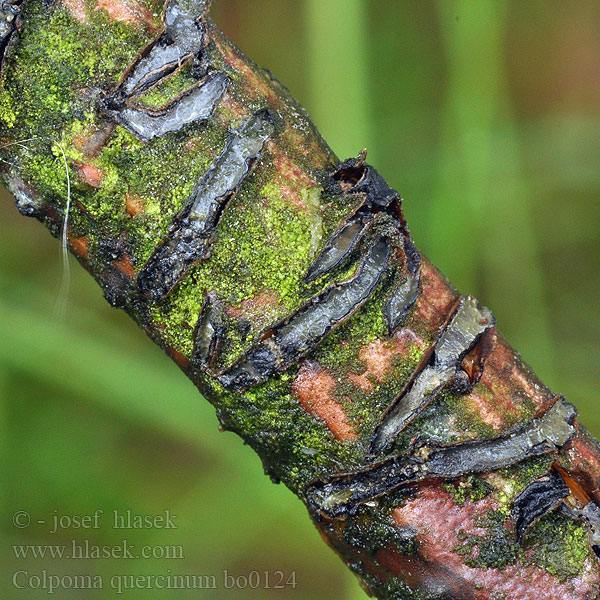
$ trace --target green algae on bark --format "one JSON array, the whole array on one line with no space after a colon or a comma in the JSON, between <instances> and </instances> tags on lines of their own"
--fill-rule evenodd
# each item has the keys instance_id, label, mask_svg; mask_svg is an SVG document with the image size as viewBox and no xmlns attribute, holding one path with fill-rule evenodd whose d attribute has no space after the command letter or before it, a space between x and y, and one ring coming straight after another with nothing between
<instances>
[{"instance_id":1,"label":"green algae on bark","mask_svg":"<svg viewBox=\"0 0 600 600\"><path fill-rule=\"evenodd\" d=\"M185 54L183 68L174 68L158 42L168 25L162 17L176 2L145 1L143 19L124 20L110 3L82 0L78 5L26 0L4 64L0 94L2 174L22 213L41 219L57 237L66 221L67 175L72 183L67 238L71 250L98 281L111 305L123 308L169 354L215 406L221 425L238 433L262 458L267 473L306 500L306 487L319 478L372 468L369 446L376 424L416 373L424 371L461 295L415 248L401 213L401 200L365 161L364 154L340 164L290 93L269 74L249 61L205 16L206 3L185 5L199 16L194 52ZM323 535L371 591L383 598L496 598L499 593L509 600L549 597L591 599L597 596L600 574L584 522L574 519L585 503L599 501L600 460L597 446L574 420L574 437L547 454L475 476L471 473L398 487L337 520L316 512L311 515ZM437 449L506 436L545 414L559 402L494 330L480 354L456 357L457 374L385 450L388 456L416 457L424 464ZM236 391L193 360L196 324L208 298L217 303L226 327L219 340L215 368L225 370L270 336L278 322L294 323L293 316L316 303L325 290L353 277L378 235L388 240L390 251L381 279L355 313L337 305L340 317L319 341L243 392ZM139 277L203 178L244 122L263 110L274 126L259 152L246 157L248 169L224 195L210 239L210 251L193 262L168 293L151 300L140 293ZM176 109L177 100L217 73L226 83L207 116L183 118L177 130L142 136L120 114L131 99L121 96L129 76L152 50L159 66L146 79L134 109L148 115ZM519 492L556 466L571 491L568 501L578 513L552 513L535 522L520 545L514 526L510 505ZM356 218L370 224L349 251L311 271L311 264L335 244L336 234ZM390 299L405 283L407 296L390 319ZM460 541L448 527L459 522L468 523Z\"/></svg>"}]
</instances>

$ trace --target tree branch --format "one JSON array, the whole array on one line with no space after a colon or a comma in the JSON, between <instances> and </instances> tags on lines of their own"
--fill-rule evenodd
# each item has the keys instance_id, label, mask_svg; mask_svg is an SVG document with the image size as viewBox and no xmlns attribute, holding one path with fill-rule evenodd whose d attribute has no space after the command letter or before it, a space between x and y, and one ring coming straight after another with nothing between
<instances>
[{"instance_id":1,"label":"tree branch","mask_svg":"<svg viewBox=\"0 0 600 600\"><path fill-rule=\"evenodd\" d=\"M272 479L283 482L304 501L324 538L358 575L367 590L381 598L595 598L599 576L595 549L600 540L599 454L596 444L579 424L573 407L544 386L498 334L491 313L470 296L462 296L415 247L402 213L401 199L366 161L365 153L340 163L287 90L235 48L207 17L205 3L174 0L151 11L133 3L106 2L93 11L76 0L50 6L38 0L3 4L1 33L4 56L0 101L3 177L22 214L40 219L57 238L64 231L69 248L99 283L109 304L123 309L165 350L215 407L222 426L236 432L255 449Z\"/></svg>"}]
</instances>

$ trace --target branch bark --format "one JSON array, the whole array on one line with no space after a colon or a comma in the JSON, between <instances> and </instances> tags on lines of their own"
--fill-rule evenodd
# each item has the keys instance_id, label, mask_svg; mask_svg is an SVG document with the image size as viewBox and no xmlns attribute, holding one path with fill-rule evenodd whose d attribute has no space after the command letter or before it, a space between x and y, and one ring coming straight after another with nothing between
<instances>
[{"instance_id":1,"label":"branch bark","mask_svg":"<svg viewBox=\"0 0 600 600\"><path fill-rule=\"evenodd\" d=\"M93 11L77 0L54 4L30 0L3 4L1 16L4 58L0 95L3 177L22 214L40 219L57 238L64 232L69 248L100 285L109 303L124 310L166 351L215 407L222 426L239 434L259 454L270 477L285 484L304 501L322 536L357 574L367 591L381 598L595 598L600 580L595 548L600 540L599 448L577 421L574 408L545 387L495 330L492 314L473 299L461 295L413 245L398 195L361 156L340 163L287 90L235 48L207 17L205 3L170 0L149 10L134 2L104 2Z\"/></svg>"}]
</instances>

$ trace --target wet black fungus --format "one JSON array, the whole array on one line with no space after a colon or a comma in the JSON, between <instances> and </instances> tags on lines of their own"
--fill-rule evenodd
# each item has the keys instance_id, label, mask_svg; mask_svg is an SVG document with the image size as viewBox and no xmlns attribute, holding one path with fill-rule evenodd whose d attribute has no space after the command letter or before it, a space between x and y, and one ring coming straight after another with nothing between
<instances>
[{"instance_id":1,"label":"wet black fungus","mask_svg":"<svg viewBox=\"0 0 600 600\"><path fill-rule=\"evenodd\" d=\"M161 137L169 133L175 132L192 123L208 119L212 114L217 103L222 97L229 83L229 79L224 73L216 72L208 76L196 86L187 91L163 109L155 111L139 107L124 107L114 112L113 116L119 123L142 140L148 141L156 137Z\"/></svg>"},{"instance_id":2,"label":"wet black fungus","mask_svg":"<svg viewBox=\"0 0 600 600\"><path fill-rule=\"evenodd\" d=\"M488 440L471 442L443 448L422 448L411 454L404 454L369 466L359 471L335 475L315 481L306 488L305 495L311 512L336 517L357 513L363 503L373 500L410 482L431 478L454 479L460 476L491 471L519 462L530 457L556 451L569 441L576 431L572 424L576 414L575 408L560 398L545 414L522 427L504 436Z\"/></svg>"},{"instance_id":3,"label":"wet black fungus","mask_svg":"<svg viewBox=\"0 0 600 600\"><path fill-rule=\"evenodd\" d=\"M217 357L225 332L225 327L223 314L223 310L216 302L209 298L204 304L195 328L194 339L194 349L192 363L202 368L206 366L212 368Z\"/></svg>"},{"instance_id":4,"label":"wet black fungus","mask_svg":"<svg viewBox=\"0 0 600 600\"><path fill-rule=\"evenodd\" d=\"M23 0L3 0L0 5L0 70L3 65L5 55L10 41L14 33L20 28L20 10Z\"/></svg>"},{"instance_id":5,"label":"wet black fungus","mask_svg":"<svg viewBox=\"0 0 600 600\"><path fill-rule=\"evenodd\" d=\"M117 269L113 268L106 271L103 275L103 280L102 284L103 294L105 298L112 307L117 308L125 308L128 304L132 290L131 279Z\"/></svg>"},{"instance_id":6,"label":"wet black fungus","mask_svg":"<svg viewBox=\"0 0 600 600\"><path fill-rule=\"evenodd\" d=\"M371 210L386 209L396 202L400 202L400 195L389 186L383 178L372 166L365 163L366 151L357 157L348 159L339 165L332 177L332 182L337 185L337 190L347 194L364 194L366 199L365 203Z\"/></svg>"},{"instance_id":7,"label":"wet black fungus","mask_svg":"<svg viewBox=\"0 0 600 600\"><path fill-rule=\"evenodd\" d=\"M154 253L139 275L138 288L145 297L156 302L168 295L185 275L193 264L207 256L214 239L215 230L225 206L244 181L261 153L265 143L273 134L274 126L270 114L264 110L260 110L249 118L236 130L232 132L224 149L197 185L180 214L174 220L170 227L167 237Z\"/></svg>"},{"instance_id":8,"label":"wet black fungus","mask_svg":"<svg viewBox=\"0 0 600 600\"><path fill-rule=\"evenodd\" d=\"M311 300L309 304L281 323L269 328L270 334L265 340L250 349L235 363L218 377L218 381L227 388L242 391L253 385L259 384L275 373L283 370L313 349L327 334L344 321L366 302L379 283L387 267L390 250L390 244L387 238L381 237L374 242L354 277L347 281L331 285L322 293Z\"/></svg>"},{"instance_id":9,"label":"wet black fungus","mask_svg":"<svg viewBox=\"0 0 600 600\"><path fill-rule=\"evenodd\" d=\"M163 78L179 68L187 61L199 55L202 49L204 34L204 27L199 18L204 12L202 3L195 4L190 11L188 3L171 0L165 8L164 21L164 31L148 46L128 69L115 95L127 98L147 90Z\"/></svg>"},{"instance_id":10,"label":"wet black fungus","mask_svg":"<svg viewBox=\"0 0 600 600\"><path fill-rule=\"evenodd\" d=\"M409 236L405 236L404 246L404 250L406 258L406 276L397 286L384 307L384 315L390 335L404 322L414 305L418 297L420 290L420 268L421 258L419 253Z\"/></svg>"},{"instance_id":11,"label":"wet black fungus","mask_svg":"<svg viewBox=\"0 0 600 600\"><path fill-rule=\"evenodd\" d=\"M373 222L371 215L361 215L350 220L341 227L331 238L309 267L304 278L307 282L317 279L339 266L350 256L360 240Z\"/></svg>"},{"instance_id":12,"label":"wet black fungus","mask_svg":"<svg viewBox=\"0 0 600 600\"><path fill-rule=\"evenodd\" d=\"M217 103L222 97L229 83L229 78L222 72L211 72L202 53L205 30L201 18L206 10L207 2L189 4L178 0L170 0L164 12L164 30L147 46L127 69L118 87L104 96L100 106L119 123L138 137L146 141L177 131L191 123L204 120L211 116ZM157 85L191 61L194 67L193 72L202 80L161 110L151 110L135 103L139 95Z\"/></svg>"},{"instance_id":13,"label":"wet black fungus","mask_svg":"<svg viewBox=\"0 0 600 600\"><path fill-rule=\"evenodd\" d=\"M100 238L98 245L98 257L107 261L113 261L121 259L126 254L130 254L131 249L124 239L108 237L106 238Z\"/></svg>"},{"instance_id":14,"label":"wet black fungus","mask_svg":"<svg viewBox=\"0 0 600 600\"><path fill-rule=\"evenodd\" d=\"M556 507L571 492L561 476L557 471L553 470L546 475L530 483L514 500L511 513L516 525L517 535L520 543L531 525L541 517Z\"/></svg>"},{"instance_id":15,"label":"wet black fungus","mask_svg":"<svg viewBox=\"0 0 600 600\"><path fill-rule=\"evenodd\" d=\"M488 308L482 307L472 296L464 296L446 327L441 333L435 345L430 364L423 364L400 394L391 404L384 414L373 434L368 456L377 457L393 444L399 433L405 429L441 391L455 379L462 359L475 345L484 332L493 326L494 319Z\"/></svg>"}]
</instances>

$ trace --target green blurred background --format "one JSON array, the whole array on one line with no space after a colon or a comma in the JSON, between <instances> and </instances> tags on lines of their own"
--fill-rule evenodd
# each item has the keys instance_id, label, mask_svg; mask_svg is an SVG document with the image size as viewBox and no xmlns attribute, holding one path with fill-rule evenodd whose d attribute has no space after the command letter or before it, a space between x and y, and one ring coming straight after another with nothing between
<instances>
[{"instance_id":1,"label":"green blurred background","mask_svg":"<svg viewBox=\"0 0 600 600\"><path fill-rule=\"evenodd\" d=\"M597 0L553 1L297 0L217 0L212 16L246 53L277 76L307 108L337 155L345 159L367 145L370 161L405 198L405 211L417 244L462 290L476 295L494 310L502 332L551 388L576 403L588 428L600 435L600 416L596 408L600 352L599 266L600 227L600 5ZM102 575L108 588L111 574L215 574L220 589L200 591L126 591L125 598L357 599L366 597L350 574L316 534L299 500L263 476L259 459L232 434L219 434L213 411L180 372L121 313L107 306L97 286L74 261L65 318L53 318L61 273L59 244L36 222L20 217L6 192L0 204L0 384L2 440L2 598L43 598L48 590L16 589L9 583L14 571ZM70 544L72 539L98 544L182 545L184 559L71 561L15 559L11 544ZM253 589L223 590L222 571L240 575L255 571L296 573L297 588L278 590ZM121 531L110 528L113 509L141 514L175 513L178 530ZM48 532L54 515L91 515L97 508L106 511L100 529ZM109 588L95 592L59 590L54 598L118 598ZM10 522L17 510L29 511L33 524L22 530Z\"/></svg>"}]
</instances>

